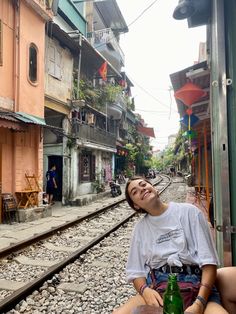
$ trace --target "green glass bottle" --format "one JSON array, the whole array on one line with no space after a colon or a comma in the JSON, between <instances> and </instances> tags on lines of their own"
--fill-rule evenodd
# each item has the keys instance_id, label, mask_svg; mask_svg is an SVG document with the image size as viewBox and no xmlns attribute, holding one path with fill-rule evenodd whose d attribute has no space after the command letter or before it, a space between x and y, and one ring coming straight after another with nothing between
<instances>
[{"instance_id":1,"label":"green glass bottle","mask_svg":"<svg viewBox=\"0 0 236 314\"><path fill-rule=\"evenodd\" d=\"M163 300L164 304L163 309L163 314L184 314L183 307L183 301L177 281L177 276L174 274L170 274L168 278L168 283L167 287L163 296Z\"/></svg>"}]
</instances>

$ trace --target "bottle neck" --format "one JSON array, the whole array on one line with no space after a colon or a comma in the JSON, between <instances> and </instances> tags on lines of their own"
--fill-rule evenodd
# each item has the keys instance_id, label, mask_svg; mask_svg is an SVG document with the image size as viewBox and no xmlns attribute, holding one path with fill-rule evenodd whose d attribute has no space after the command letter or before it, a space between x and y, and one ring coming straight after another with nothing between
<instances>
[{"instance_id":1,"label":"bottle neck","mask_svg":"<svg viewBox=\"0 0 236 314\"><path fill-rule=\"evenodd\" d=\"M167 290L172 291L179 291L179 287L177 281L177 276L173 274L170 274L168 278L168 283Z\"/></svg>"}]
</instances>

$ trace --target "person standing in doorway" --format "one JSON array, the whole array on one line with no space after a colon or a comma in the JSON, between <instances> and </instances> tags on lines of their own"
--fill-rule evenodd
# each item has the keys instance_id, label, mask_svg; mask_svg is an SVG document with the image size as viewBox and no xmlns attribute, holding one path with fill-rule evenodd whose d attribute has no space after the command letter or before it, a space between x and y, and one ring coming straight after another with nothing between
<instances>
[{"instance_id":1,"label":"person standing in doorway","mask_svg":"<svg viewBox=\"0 0 236 314\"><path fill-rule=\"evenodd\" d=\"M55 177L56 177L56 167L57 166L53 165L52 166L46 173L46 177L47 181L46 190L48 202L49 205L53 205L54 204L53 199L55 192L56 188L57 190L57 185Z\"/></svg>"}]
</instances>

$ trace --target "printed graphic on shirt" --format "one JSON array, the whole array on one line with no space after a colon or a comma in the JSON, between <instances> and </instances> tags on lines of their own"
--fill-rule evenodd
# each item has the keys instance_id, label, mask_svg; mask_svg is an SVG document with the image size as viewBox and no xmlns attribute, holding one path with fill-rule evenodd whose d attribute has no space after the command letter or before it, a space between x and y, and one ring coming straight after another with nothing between
<instances>
[{"instance_id":1,"label":"printed graphic on shirt","mask_svg":"<svg viewBox=\"0 0 236 314\"><path fill-rule=\"evenodd\" d=\"M170 241L172 239L176 238L181 237L183 233L183 229L182 228L178 228L180 229L172 230L170 231L165 234L161 235L160 236L156 241L157 244L164 243L162 242Z\"/></svg>"}]
</instances>

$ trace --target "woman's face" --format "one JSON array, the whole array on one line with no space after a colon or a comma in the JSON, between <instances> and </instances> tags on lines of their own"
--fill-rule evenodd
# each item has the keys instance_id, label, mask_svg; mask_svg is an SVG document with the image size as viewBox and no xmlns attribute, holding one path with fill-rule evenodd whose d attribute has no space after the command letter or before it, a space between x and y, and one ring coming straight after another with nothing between
<instances>
[{"instance_id":1,"label":"woman's face","mask_svg":"<svg viewBox=\"0 0 236 314\"><path fill-rule=\"evenodd\" d=\"M128 187L128 193L133 202L136 209L142 208L148 211L152 206L153 202L157 200L158 194L157 190L149 183L144 180L140 179L135 180L131 181Z\"/></svg>"}]
</instances>

